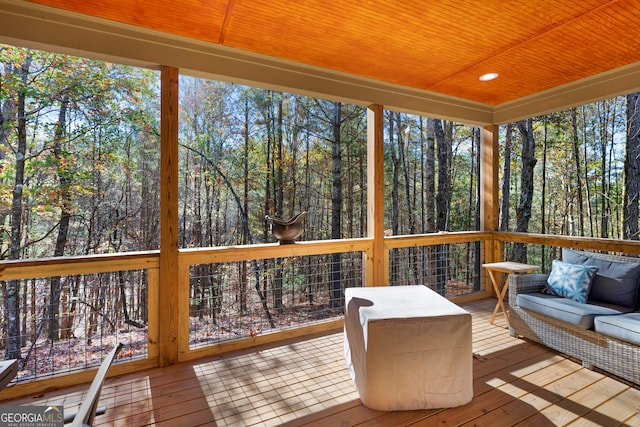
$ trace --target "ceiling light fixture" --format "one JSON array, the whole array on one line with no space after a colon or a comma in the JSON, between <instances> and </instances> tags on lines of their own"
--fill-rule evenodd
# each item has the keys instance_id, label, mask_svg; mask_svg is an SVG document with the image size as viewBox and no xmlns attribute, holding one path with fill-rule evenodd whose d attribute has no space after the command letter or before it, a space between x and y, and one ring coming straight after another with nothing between
<instances>
[{"instance_id":1,"label":"ceiling light fixture","mask_svg":"<svg viewBox=\"0 0 640 427\"><path fill-rule=\"evenodd\" d=\"M481 81L488 81L496 79L499 75L498 73L492 72L491 73L487 73L480 76L479 79Z\"/></svg>"}]
</instances>

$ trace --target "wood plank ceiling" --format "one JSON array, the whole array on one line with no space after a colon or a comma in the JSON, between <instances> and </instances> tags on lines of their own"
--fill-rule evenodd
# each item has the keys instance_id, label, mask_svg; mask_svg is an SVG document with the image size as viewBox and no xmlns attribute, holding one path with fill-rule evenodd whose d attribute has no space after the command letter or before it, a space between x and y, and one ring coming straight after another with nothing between
<instances>
[{"instance_id":1,"label":"wood plank ceiling","mask_svg":"<svg viewBox=\"0 0 640 427\"><path fill-rule=\"evenodd\" d=\"M267 1L243 0L28 0L36 3L251 52L311 65L394 84L430 91L491 106L495 106L599 74L640 61L640 0L590 0L507 2L500 0L394 0L390 1L316 0L289 0ZM499 78L483 83L478 77L489 72L499 73Z\"/></svg>"}]
</instances>

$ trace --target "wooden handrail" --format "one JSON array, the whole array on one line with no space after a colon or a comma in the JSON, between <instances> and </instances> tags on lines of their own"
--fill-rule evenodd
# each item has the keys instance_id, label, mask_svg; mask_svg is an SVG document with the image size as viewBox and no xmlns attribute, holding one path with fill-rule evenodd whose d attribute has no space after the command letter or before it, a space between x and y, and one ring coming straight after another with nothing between
<instances>
[{"instance_id":1,"label":"wooden handrail","mask_svg":"<svg viewBox=\"0 0 640 427\"><path fill-rule=\"evenodd\" d=\"M244 261L262 259L268 259L298 256L321 255L325 254L367 251L371 246L373 240L368 238L358 238L354 239L344 239L313 241L303 241L292 244L281 245L277 243L272 243L236 246L181 249L179 253L180 263L193 265L207 263Z\"/></svg>"},{"instance_id":2,"label":"wooden handrail","mask_svg":"<svg viewBox=\"0 0 640 427\"><path fill-rule=\"evenodd\" d=\"M465 232L444 232L415 235L391 236L385 237L384 242L385 249L408 247L412 247L459 243L466 243L492 239L492 233L487 231L467 231Z\"/></svg>"},{"instance_id":3,"label":"wooden handrail","mask_svg":"<svg viewBox=\"0 0 640 427\"><path fill-rule=\"evenodd\" d=\"M569 236L550 235L530 233L504 232L494 232L493 235L496 240L504 242L508 242L528 244L533 244L589 250L604 250L614 252L619 252L625 254L640 254L640 241L610 239Z\"/></svg>"},{"instance_id":4,"label":"wooden handrail","mask_svg":"<svg viewBox=\"0 0 640 427\"><path fill-rule=\"evenodd\" d=\"M84 256L74 256L16 260L6 260L0 261L0 280L16 280L80 274L86 274L117 271L158 268L159 262L159 251L144 251L113 254L100 254Z\"/></svg>"},{"instance_id":5,"label":"wooden handrail","mask_svg":"<svg viewBox=\"0 0 640 427\"><path fill-rule=\"evenodd\" d=\"M159 265L159 250L126 253L0 261L0 280L15 280L45 277L142 269L157 269ZM605 250L629 254L640 254L640 241L537 234L531 233L474 231L395 236L384 237L384 249L480 241L494 239L500 242L506 242L564 247L591 250ZM336 253L369 251L373 240L369 238L347 239L297 242L291 245L280 245L276 243L222 247L195 248L183 249L179 251L180 264L187 265L285 257L317 255Z\"/></svg>"}]
</instances>

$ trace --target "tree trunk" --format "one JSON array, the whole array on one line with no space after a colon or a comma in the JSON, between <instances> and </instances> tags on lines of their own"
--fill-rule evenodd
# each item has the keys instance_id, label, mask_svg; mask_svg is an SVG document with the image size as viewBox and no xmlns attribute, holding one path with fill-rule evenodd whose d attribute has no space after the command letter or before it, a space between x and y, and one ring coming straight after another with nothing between
<instances>
[{"instance_id":1,"label":"tree trunk","mask_svg":"<svg viewBox=\"0 0 640 427\"><path fill-rule=\"evenodd\" d=\"M420 116L419 119L419 128L420 142L419 140L420 148L420 189L421 189L419 198L420 214L420 233L425 233L426 227L426 177L427 172L426 165L426 136L424 126L424 118Z\"/></svg>"},{"instance_id":2,"label":"tree trunk","mask_svg":"<svg viewBox=\"0 0 640 427\"><path fill-rule=\"evenodd\" d=\"M391 187L391 226L392 234L396 235L400 234L399 192L399 183L400 161L394 144L395 130L395 113L389 111L388 115L389 135L389 151L391 159L392 176ZM399 276L399 263L397 260L398 249L390 249L389 252L390 277L392 282Z\"/></svg>"},{"instance_id":3,"label":"tree trunk","mask_svg":"<svg viewBox=\"0 0 640 427\"><path fill-rule=\"evenodd\" d=\"M426 128L425 153L424 161L425 177L424 195L425 199L425 224L424 233L432 233L436 231L435 183L435 119L427 118ZM435 261L435 249L432 245L425 247L424 264L425 262L425 278L422 283L429 283L436 276Z\"/></svg>"},{"instance_id":4,"label":"tree trunk","mask_svg":"<svg viewBox=\"0 0 640 427\"><path fill-rule=\"evenodd\" d=\"M527 119L517 123L517 127L520 133L522 142L522 157L521 188L520 201L516 210L516 232L527 232L532 212L532 206L534 187L534 170L537 160L535 157L535 139L533 129L533 119ZM514 246L513 261L526 263L527 255L527 250L525 245L517 242Z\"/></svg>"},{"instance_id":5,"label":"tree trunk","mask_svg":"<svg viewBox=\"0 0 640 427\"><path fill-rule=\"evenodd\" d=\"M341 138L342 104L339 102L333 102L334 112L332 119L332 194L331 221L331 239L337 239L341 238L341 214L343 198L342 177ZM331 275L330 279L331 287L331 307L341 307L343 303L341 284L341 254L331 254Z\"/></svg>"},{"instance_id":6,"label":"tree trunk","mask_svg":"<svg viewBox=\"0 0 640 427\"><path fill-rule=\"evenodd\" d=\"M408 124L406 126L402 126L400 113L397 113L398 150L399 158L398 160L402 170L404 180L407 215L408 227L408 234L415 234L415 224L411 192L411 188L410 169L406 152L408 151L410 140L410 128Z\"/></svg>"},{"instance_id":7,"label":"tree trunk","mask_svg":"<svg viewBox=\"0 0 640 427\"><path fill-rule=\"evenodd\" d=\"M481 218L480 219L481 203L481 194L482 178L480 173L481 165L481 158L480 154L482 141L480 128L474 128L473 130L475 151L475 181L476 193L475 214L475 225L474 230L480 230ZM481 242L477 241L472 245L474 249L474 263L473 286L473 290L477 292L481 290L481 276L480 272L481 268Z\"/></svg>"},{"instance_id":8,"label":"tree trunk","mask_svg":"<svg viewBox=\"0 0 640 427\"><path fill-rule=\"evenodd\" d=\"M599 119L600 129L599 143L600 147L600 196L601 202L600 229L600 238L609 238L609 201L607 196L607 174L606 170L607 166L607 143L608 139L606 136L607 132L608 110L606 101L603 101L598 104L602 109L599 110L600 115Z\"/></svg>"},{"instance_id":9,"label":"tree trunk","mask_svg":"<svg viewBox=\"0 0 640 427\"><path fill-rule=\"evenodd\" d=\"M249 158L250 152L249 115L249 99L245 94L244 129L244 173L243 200L244 211L248 216L249 208ZM248 308L247 304L248 282L248 265L246 260L241 260L239 268L239 307L241 313L246 313ZM246 233L242 233L242 237L241 244L244 245L248 243Z\"/></svg>"},{"instance_id":10,"label":"tree trunk","mask_svg":"<svg viewBox=\"0 0 640 427\"><path fill-rule=\"evenodd\" d=\"M606 185L605 190L606 210L607 224L609 228L606 236L618 239L622 238L622 231L623 227L613 228L618 224L623 222L621 218L613 218L616 210L613 206L612 199L616 199L623 200L623 196L617 193L618 189L613 183L617 178L612 177L614 173L613 166L615 161L614 157L615 155L616 126L618 102L614 99L610 100L611 108L608 121L611 129L605 134L607 137L607 142L606 146L608 151L607 156L609 165L606 171Z\"/></svg>"},{"instance_id":11,"label":"tree trunk","mask_svg":"<svg viewBox=\"0 0 640 427\"><path fill-rule=\"evenodd\" d=\"M577 202L578 234L580 236L584 236L584 213L583 190L579 143L577 119L577 111L574 107L569 114L571 114L572 134L571 136L573 148L574 162L576 169L576 188Z\"/></svg>"},{"instance_id":12,"label":"tree trunk","mask_svg":"<svg viewBox=\"0 0 640 427\"><path fill-rule=\"evenodd\" d=\"M640 184L640 91L626 96L627 106L626 114L627 118L627 134L625 164L625 189L626 189L624 201L624 239L639 240L639 210Z\"/></svg>"},{"instance_id":13,"label":"tree trunk","mask_svg":"<svg viewBox=\"0 0 640 427\"><path fill-rule=\"evenodd\" d=\"M391 201L392 205L391 222L392 233L395 235L399 234L399 178L400 162L393 142L395 133L395 128L394 113L389 113L389 148L391 160L392 174L392 182ZM395 263L391 264L395 266Z\"/></svg>"},{"instance_id":14,"label":"tree trunk","mask_svg":"<svg viewBox=\"0 0 640 427\"><path fill-rule=\"evenodd\" d=\"M399 164L403 175L404 183L407 224L407 233L411 235L415 234L414 202L414 197L411 190L412 184L412 178L410 174L412 169L409 163L410 131L410 126L408 121L404 126L402 122L402 115L396 112L397 123ZM407 248L407 258L404 263L409 265L409 269L414 271L403 274L403 284L408 285L413 285L416 277L415 269L418 265L418 258L415 248ZM415 188L415 178L413 181ZM402 233L405 233L403 229Z\"/></svg>"},{"instance_id":15,"label":"tree trunk","mask_svg":"<svg viewBox=\"0 0 640 427\"><path fill-rule=\"evenodd\" d=\"M0 105L0 160L5 159L5 150L9 148L9 143L8 139L12 131L12 124L16 118L16 109L17 105L13 103L9 96ZM6 72L6 76L1 76L2 79L9 80L11 74L15 73L19 75L19 71L15 70L15 64L5 61L4 65ZM0 338L0 344L3 348L7 346L8 337L7 322L2 322L1 330L2 338ZM3 281L0 285L0 291L3 295L7 295L8 289L8 283ZM0 223L4 224L6 220L5 208L1 210L3 211L0 215ZM9 308L8 301L5 299L4 304L5 314ZM0 242L4 244L4 236L0 236ZM35 334L35 324L32 330ZM36 309L32 304L32 310ZM36 319L32 315L31 319ZM36 320L31 321L35 323Z\"/></svg>"},{"instance_id":16,"label":"tree trunk","mask_svg":"<svg viewBox=\"0 0 640 427\"><path fill-rule=\"evenodd\" d=\"M541 223L540 230L541 228L541 233L545 234L547 233L545 220L546 216L546 195L547 181L546 177L547 169L546 170L547 165L548 135L547 137L548 130L548 126L547 119L545 116L544 123L543 152L542 167L541 197L540 210ZM542 244L541 249L542 267L544 272L544 260L546 259L545 252L545 246Z\"/></svg>"},{"instance_id":17,"label":"tree trunk","mask_svg":"<svg viewBox=\"0 0 640 427\"><path fill-rule=\"evenodd\" d=\"M265 215L269 215L273 212L275 217L276 213L272 211L273 206L271 186L272 186L273 167L272 156L272 137L271 102L269 101L261 108L267 134L265 152L265 168L266 172L265 183L265 188L264 209ZM262 260L262 270L256 268L256 281L255 288L260 298L266 313L271 316L269 311L267 302L268 294L267 284L268 280L265 274L260 273L269 271L269 260ZM267 221L263 221L263 227L264 242L268 241L269 231L269 226ZM269 90L265 95L268 100L272 99L273 93Z\"/></svg>"},{"instance_id":18,"label":"tree trunk","mask_svg":"<svg viewBox=\"0 0 640 427\"><path fill-rule=\"evenodd\" d=\"M510 217L509 213L511 178L511 157L513 141L512 142L513 132L513 123L508 123L506 127L505 136L504 158L503 171L502 192L502 196L500 212L500 220L499 231L509 231L509 221Z\"/></svg>"},{"instance_id":19,"label":"tree trunk","mask_svg":"<svg viewBox=\"0 0 640 427\"><path fill-rule=\"evenodd\" d=\"M271 192L273 170L272 153L272 140L270 103L262 106L261 111L266 128L266 136L267 134L265 152L265 168L266 174L265 179L265 183L264 214L277 216L277 212L273 212L272 190ZM269 231L269 227L266 221L264 221L264 238L267 242ZM270 100L271 98L271 91L266 94ZM267 267L265 263L265 270Z\"/></svg>"},{"instance_id":20,"label":"tree trunk","mask_svg":"<svg viewBox=\"0 0 640 427\"><path fill-rule=\"evenodd\" d=\"M17 129L18 141L15 154L15 178L12 196L11 215L11 230L9 259L14 260L20 259L21 255L22 225L22 214L23 190L25 182L25 163L27 147L26 110L26 98L29 73L32 58L29 53L20 69L15 71L20 75L21 89L18 94L16 113L17 117ZM5 306L5 312L7 323L7 359L21 359L21 354L20 301L19 297L20 281L12 280L6 283Z\"/></svg>"},{"instance_id":21,"label":"tree trunk","mask_svg":"<svg viewBox=\"0 0 640 427\"><path fill-rule=\"evenodd\" d=\"M310 200L311 199L310 192L311 186L310 161L310 139L308 129L305 138L305 166L304 170L305 178L305 204L307 207L311 205ZM314 304L314 295L316 290L314 289L312 280L308 280L306 286L306 298L310 306ZM305 257L305 277L311 278L314 271L313 263L310 257ZM313 236L314 240L315 236Z\"/></svg>"},{"instance_id":22,"label":"tree trunk","mask_svg":"<svg viewBox=\"0 0 640 427\"><path fill-rule=\"evenodd\" d=\"M54 256L59 257L64 255L71 215L72 204L70 190L71 181L70 176L70 172L67 168L68 163L65 157L63 148L66 120L66 116L69 100L68 95L63 95L60 107L58 121L54 137L54 141L53 150L56 161L57 174L59 183L61 201L60 206L61 210L56 243L54 250ZM49 321L48 334L48 339L52 341L56 341L60 339L60 301L62 290L62 281L60 276L55 276L50 279L49 311L48 316Z\"/></svg>"},{"instance_id":23,"label":"tree trunk","mask_svg":"<svg viewBox=\"0 0 640 427\"><path fill-rule=\"evenodd\" d=\"M75 338L74 329L74 321L77 311L78 292L80 285L80 275L76 275L68 278L69 288L67 293L61 297L61 303L62 311L65 315L60 322L60 327L61 331L60 336L61 339L68 339Z\"/></svg>"},{"instance_id":24,"label":"tree trunk","mask_svg":"<svg viewBox=\"0 0 640 427\"><path fill-rule=\"evenodd\" d=\"M438 187L436 195L436 227L437 231L447 231L449 226L450 205L452 196L451 189L452 135L452 124L439 120L435 120L434 125L437 148L438 170ZM436 248L436 291L442 295L446 295L446 285L448 281L448 269L449 245L438 245Z\"/></svg>"},{"instance_id":25,"label":"tree trunk","mask_svg":"<svg viewBox=\"0 0 640 427\"><path fill-rule=\"evenodd\" d=\"M449 225L449 221L450 207L452 195L451 190L452 185L451 180L452 142L452 124L447 122L444 123L440 120L435 120L435 131L437 146L438 170L438 190L436 196L436 227L437 231L448 231Z\"/></svg>"},{"instance_id":26,"label":"tree trunk","mask_svg":"<svg viewBox=\"0 0 640 427\"><path fill-rule=\"evenodd\" d=\"M276 196L275 205L276 216L286 219L285 216L283 202L284 198L283 165L283 133L282 98L278 97L278 103L277 120L275 124L277 149L276 166L276 184L274 190ZM283 258L275 258L276 268L274 274L273 294L274 308L279 314L283 314L283 279L281 263Z\"/></svg>"},{"instance_id":27,"label":"tree trunk","mask_svg":"<svg viewBox=\"0 0 640 427\"><path fill-rule=\"evenodd\" d=\"M282 97L278 97L277 110L277 115L275 125L274 124L276 135L275 134L276 142L276 159L275 163L276 171L274 192L276 197L275 204L275 209L276 215L283 218L286 214L284 211L284 175L283 142L283 102Z\"/></svg>"}]
</instances>

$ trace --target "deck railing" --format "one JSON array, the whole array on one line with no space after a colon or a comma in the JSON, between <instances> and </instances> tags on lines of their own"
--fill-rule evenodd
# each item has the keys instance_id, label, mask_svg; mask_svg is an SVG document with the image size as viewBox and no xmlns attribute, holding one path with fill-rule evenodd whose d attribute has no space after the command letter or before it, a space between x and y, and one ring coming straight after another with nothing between
<instances>
[{"instance_id":1,"label":"deck railing","mask_svg":"<svg viewBox=\"0 0 640 427\"><path fill-rule=\"evenodd\" d=\"M527 262L540 266L544 272L548 272L551 267L551 260L560 258L561 254L561 248L565 247L574 249L604 252L611 254L626 255L640 255L640 241L621 240L568 236L557 236L529 233L495 232L493 234L496 241L499 242L503 250L505 259L509 259L512 254L512 249L515 244L521 244L526 247L527 257Z\"/></svg>"},{"instance_id":2,"label":"deck railing","mask_svg":"<svg viewBox=\"0 0 640 427\"><path fill-rule=\"evenodd\" d=\"M122 363L121 372L138 370L156 365L157 351L158 321L156 308L159 271L158 251L145 252L29 260L7 261L0 263L0 279L3 291L0 297L3 338L0 350L6 359L8 313L5 295L8 285L18 288L21 356L19 363L19 372L13 383L31 383L35 380L46 378L45 387L55 387L92 378L85 369L100 365L103 357L120 341L127 347L118 358L129 363ZM2 394L11 396L11 387ZM54 297L60 303L50 304Z\"/></svg>"},{"instance_id":3,"label":"deck railing","mask_svg":"<svg viewBox=\"0 0 640 427\"><path fill-rule=\"evenodd\" d=\"M178 284L178 336L179 360L186 360L342 327L344 287L363 286L374 240L365 238L296 243L288 245L268 244L233 247L182 249L178 254L180 277ZM158 318L158 304L161 287L158 251L133 253L0 262L0 280L5 285L10 281L19 281L22 318L22 357L20 374L14 382L20 387L8 387L0 398L10 398L36 390L81 382L91 377L85 369L98 365L104 354L117 341L127 345L112 370L115 375L158 365L158 336L164 320ZM426 285L457 301L488 297L491 293L480 265L499 256L508 260L514 243L527 245L529 261L545 268L558 255L560 246L640 255L640 242L514 233L463 232L410 236L394 236L384 238L385 277L374 278L373 285ZM59 289L61 304L54 310L49 303L53 289ZM4 292L0 298L3 327L6 323ZM57 331L51 332L51 313L55 313ZM0 352L7 347L4 340Z\"/></svg>"}]
</instances>

